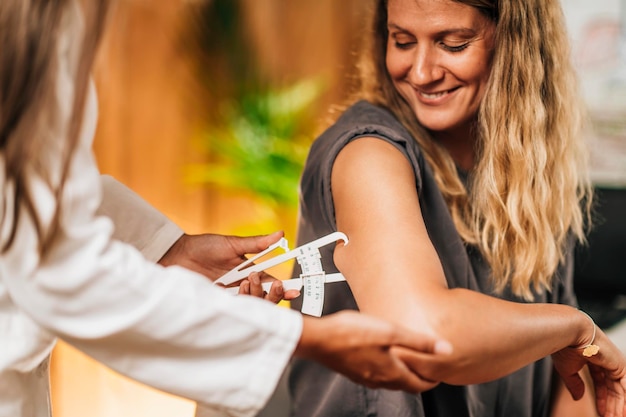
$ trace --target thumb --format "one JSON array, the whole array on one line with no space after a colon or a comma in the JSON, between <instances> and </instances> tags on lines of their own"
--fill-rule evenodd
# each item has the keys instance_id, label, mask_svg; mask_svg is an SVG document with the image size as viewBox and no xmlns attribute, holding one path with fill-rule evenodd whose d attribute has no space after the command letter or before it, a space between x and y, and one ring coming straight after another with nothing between
<instances>
[{"instance_id":1,"label":"thumb","mask_svg":"<svg viewBox=\"0 0 626 417\"><path fill-rule=\"evenodd\" d=\"M253 254L258 253L266 249L271 245L279 241L284 235L284 231L278 231L273 233L265 235L240 237L242 236L233 236L232 239L233 245L236 249L237 253L242 254Z\"/></svg>"},{"instance_id":2,"label":"thumb","mask_svg":"<svg viewBox=\"0 0 626 417\"><path fill-rule=\"evenodd\" d=\"M436 336L419 333L405 329L394 334L394 344L422 353L435 354L441 354L448 355L452 353L453 349L452 345L448 341Z\"/></svg>"},{"instance_id":3,"label":"thumb","mask_svg":"<svg viewBox=\"0 0 626 417\"><path fill-rule=\"evenodd\" d=\"M585 390L585 386L583 381L579 374L577 373L567 376L561 376L562 379L566 387L572 396L573 400L579 400L583 395Z\"/></svg>"}]
</instances>

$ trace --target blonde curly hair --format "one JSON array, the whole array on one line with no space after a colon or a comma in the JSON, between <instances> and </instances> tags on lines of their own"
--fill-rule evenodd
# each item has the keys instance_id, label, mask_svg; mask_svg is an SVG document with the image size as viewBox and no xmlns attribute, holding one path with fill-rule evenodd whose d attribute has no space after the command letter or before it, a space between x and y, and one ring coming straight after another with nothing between
<instances>
[{"instance_id":1,"label":"blonde curly hair","mask_svg":"<svg viewBox=\"0 0 626 417\"><path fill-rule=\"evenodd\" d=\"M395 89L386 69L385 60L387 40L387 0L377 0L372 10L371 36L367 37L359 65L359 97L390 109L414 135L433 171L461 237L469 244L476 244L490 265L495 289L500 292L509 285L514 294L532 301L534 291L549 290L557 267L563 262L572 236L584 243L586 228L589 224L592 189L589 179L587 155L583 133L585 115L584 106L577 90L577 76L570 60L569 43L563 15L558 0L451 0L477 8L496 23L495 49L489 82L477 116L476 128L477 142L476 163L470 175L469 193L459 177L455 163L445 149L436 142L418 122L412 110Z\"/></svg>"}]
</instances>

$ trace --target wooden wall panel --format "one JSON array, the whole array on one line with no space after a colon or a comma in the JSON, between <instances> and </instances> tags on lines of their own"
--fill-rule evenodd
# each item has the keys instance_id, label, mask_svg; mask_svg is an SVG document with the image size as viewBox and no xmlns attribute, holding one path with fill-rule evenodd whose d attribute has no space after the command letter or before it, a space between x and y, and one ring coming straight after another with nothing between
<instances>
[{"instance_id":1,"label":"wooden wall panel","mask_svg":"<svg viewBox=\"0 0 626 417\"><path fill-rule=\"evenodd\" d=\"M101 109L100 123L95 148L102 172L111 174L137 191L150 202L178 221L187 229L202 229L206 216L203 189L189 187L183 183L183 170L186 164L202 158L190 140L198 126L200 113L197 109L201 99L198 95L199 90L195 84L194 76L180 30L184 25L185 10L183 1L162 1L157 8L152 1L120 2L101 52L96 73Z\"/></svg>"},{"instance_id":2,"label":"wooden wall panel","mask_svg":"<svg viewBox=\"0 0 626 417\"><path fill-rule=\"evenodd\" d=\"M274 82L288 82L312 76L323 76L327 78L328 86L324 101L340 100L345 92L347 75L353 70L354 58L354 46L360 36L356 29L363 24L365 7L369 1L361 0L301 0L297 1L283 0L242 0L244 4L244 15L245 27L253 44L259 68Z\"/></svg>"}]
</instances>

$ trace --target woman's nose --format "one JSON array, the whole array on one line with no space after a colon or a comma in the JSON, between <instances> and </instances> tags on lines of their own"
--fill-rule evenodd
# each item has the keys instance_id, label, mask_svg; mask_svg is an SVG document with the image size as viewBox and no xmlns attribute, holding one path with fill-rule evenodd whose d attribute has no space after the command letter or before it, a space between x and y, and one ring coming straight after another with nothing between
<instances>
[{"instance_id":1,"label":"woman's nose","mask_svg":"<svg viewBox=\"0 0 626 417\"><path fill-rule=\"evenodd\" d=\"M416 48L413 65L410 76L412 82L418 86L424 86L440 80L444 77L444 69L439 63L437 54L430 45L421 45Z\"/></svg>"}]
</instances>

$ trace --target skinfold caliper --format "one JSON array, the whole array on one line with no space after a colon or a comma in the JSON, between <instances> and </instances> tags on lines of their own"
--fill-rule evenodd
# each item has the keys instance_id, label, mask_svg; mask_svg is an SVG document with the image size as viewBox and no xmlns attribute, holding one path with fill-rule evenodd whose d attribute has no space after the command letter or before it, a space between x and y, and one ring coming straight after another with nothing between
<instances>
[{"instance_id":1,"label":"skinfold caliper","mask_svg":"<svg viewBox=\"0 0 626 417\"><path fill-rule=\"evenodd\" d=\"M284 290L294 289L300 290L303 297L301 313L318 317L322 314L324 299L324 284L333 282L346 281L341 273L326 274L323 269L319 248L334 242L341 240L348 245L348 237L343 232L335 232L293 249L289 251L287 239L283 238L263 251L245 261L216 280L215 284L231 285L248 277L250 273L263 271L295 258L301 268L302 272L299 277L282 281ZM255 260L277 249L281 249L286 252L254 265ZM269 291L272 282L263 283L264 290ZM238 292L238 287L230 287L226 289L233 292Z\"/></svg>"}]
</instances>

